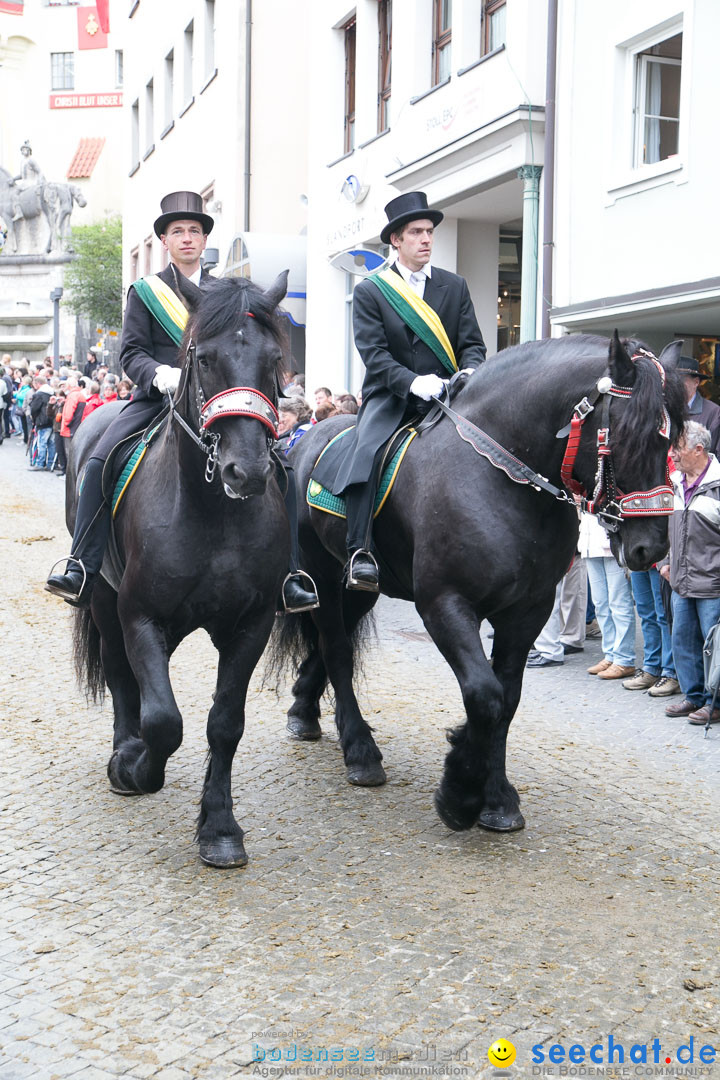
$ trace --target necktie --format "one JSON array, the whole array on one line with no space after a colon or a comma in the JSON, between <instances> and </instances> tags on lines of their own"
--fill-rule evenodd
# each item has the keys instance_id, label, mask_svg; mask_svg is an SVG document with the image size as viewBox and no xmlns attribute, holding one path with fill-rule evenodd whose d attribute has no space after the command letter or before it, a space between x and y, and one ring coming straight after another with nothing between
<instances>
[{"instance_id":1,"label":"necktie","mask_svg":"<svg viewBox=\"0 0 720 1080\"><path fill-rule=\"evenodd\" d=\"M420 271L411 273L410 278L410 283L413 289L418 295L422 297L424 292L424 288L425 276L424 272Z\"/></svg>"}]
</instances>

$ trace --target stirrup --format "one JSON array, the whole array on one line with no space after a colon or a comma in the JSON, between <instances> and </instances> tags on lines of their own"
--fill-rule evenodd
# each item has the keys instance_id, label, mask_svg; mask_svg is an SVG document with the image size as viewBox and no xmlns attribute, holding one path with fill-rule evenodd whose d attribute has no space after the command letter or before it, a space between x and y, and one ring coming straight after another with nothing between
<instances>
[{"instance_id":1,"label":"stirrup","mask_svg":"<svg viewBox=\"0 0 720 1080\"><path fill-rule=\"evenodd\" d=\"M370 550L361 548L353 552L348 563L347 578L346 587L362 591L379 592L379 584L367 582L356 578L353 570L355 559L359 556L366 557L373 563L378 581L379 583L379 567L375 558Z\"/></svg>"},{"instance_id":2,"label":"stirrup","mask_svg":"<svg viewBox=\"0 0 720 1080\"><path fill-rule=\"evenodd\" d=\"M281 614L297 614L319 608L320 604L318 600L299 607L289 608L286 601L285 594L285 587L288 581L292 578L301 577L307 580L311 587L308 591L313 593L317 599L317 586L312 577L306 571L298 570L288 572L281 586L281 596L284 610Z\"/></svg>"},{"instance_id":3,"label":"stirrup","mask_svg":"<svg viewBox=\"0 0 720 1080\"><path fill-rule=\"evenodd\" d=\"M54 595L56 595L72 603L81 597L86 587L88 579L87 571L82 560L71 555L58 560L52 565L48 580L52 575L56 567L64 563L66 568L66 574L69 568L68 565L71 560L80 567L83 575L83 580L80 590L77 594L50 587L46 582L44 589Z\"/></svg>"}]
</instances>

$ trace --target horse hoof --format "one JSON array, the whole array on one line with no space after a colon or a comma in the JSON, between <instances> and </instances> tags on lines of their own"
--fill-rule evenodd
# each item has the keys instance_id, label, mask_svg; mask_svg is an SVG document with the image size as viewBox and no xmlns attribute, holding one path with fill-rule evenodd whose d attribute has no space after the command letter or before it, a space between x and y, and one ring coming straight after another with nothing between
<instances>
[{"instance_id":1,"label":"horse hoof","mask_svg":"<svg viewBox=\"0 0 720 1080\"><path fill-rule=\"evenodd\" d=\"M287 730L293 738L303 741L316 741L320 739L322 735L322 729L317 719L313 720L306 720L298 716L292 715L288 717L287 725Z\"/></svg>"},{"instance_id":2,"label":"horse hoof","mask_svg":"<svg viewBox=\"0 0 720 1080\"><path fill-rule=\"evenodd\" d=\"M385 770L380 762L374 762L368 765L352 765L347 768L347 777L349 782L356 786L375 787L384 785L387 780Z\"/></svg>"},{"instance_id":3,"label":"horse hoof","mask_svg":"<svg viewBox=\"0 0 720 1080\"><path fill-rule=\"evenodd\" d=\"M450 806L443 796L439 788L435 793L434 798L435 807L439 817L446 826L454 831L464 831L470 828L474 822L470 820L460 818L456 813L451 810Z\"/></svg>"},{"instance_id":4,"label":"horse hoof","mask_svg":"<svg viewBox=\"0 0 720 1080\"><path fill-rule=\"evenodd\" d=\"M125 778L120 775L119 764L119 751L115 750L112 754L107 767L107 774L110 784L110 789L111 793L121 796L138 796L145 793L135 787L129 787Z\"/></svg>"},{"instance_id":5,"label":"horse hoof","mask_svg":"<svg viewBox=\"0 0 720 1080\"><path fill-rule=\"evenodd\" d=\"M199 841L199 856L203 863L209 866L222 869L239 868L246 866L248 858L241 840L227 838L208 842Z\"/></svg>"},{"instance_id":6,"label":"horse hoof","mask_svg":"<svg viewBox=\"0 0 720 1080\"><path fill-rule=\"evenodd\" d=\"M523 829L525 825L525 820L522 814L519 810L509 813L504 813L500 811L485 810L480 815L477 823L479 827L483 828L490 831L501 832L508 832L517 831Z\"/></svg>"}]
</instances>

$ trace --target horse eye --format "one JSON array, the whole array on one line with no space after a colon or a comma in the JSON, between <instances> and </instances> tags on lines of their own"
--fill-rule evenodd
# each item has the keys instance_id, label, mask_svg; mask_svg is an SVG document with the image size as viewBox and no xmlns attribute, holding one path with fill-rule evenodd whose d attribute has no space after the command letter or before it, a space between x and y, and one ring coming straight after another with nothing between
<instances>
[{"instance_id":1,"label":"horse eye","mask_svg":"<svg viewBox=\"0 0 720 1080\"><path fill-rule=\"evenodd\" d=\"M198 353L197 356L198 364L202 369L207 370L209 366L209 358L207 353Z\"/></svg>"}]
</instances>

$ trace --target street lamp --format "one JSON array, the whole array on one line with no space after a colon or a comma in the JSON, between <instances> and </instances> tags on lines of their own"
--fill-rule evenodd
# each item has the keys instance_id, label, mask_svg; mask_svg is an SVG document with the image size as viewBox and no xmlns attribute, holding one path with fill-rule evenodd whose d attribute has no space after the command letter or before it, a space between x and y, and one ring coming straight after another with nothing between
<instances>
[{"instance_id":1,"label":"street lamp","mask_svg":"<svg viewBox=\"0 0 720 1080\"><path fill-rule=\"evenodd\" d=\"M53 340L54 366L55 370L59 370L59 303L63 293L63 287L55 287L50 294L50 298L54 305L53 316Z\"/></svg>"}]
</instances>

